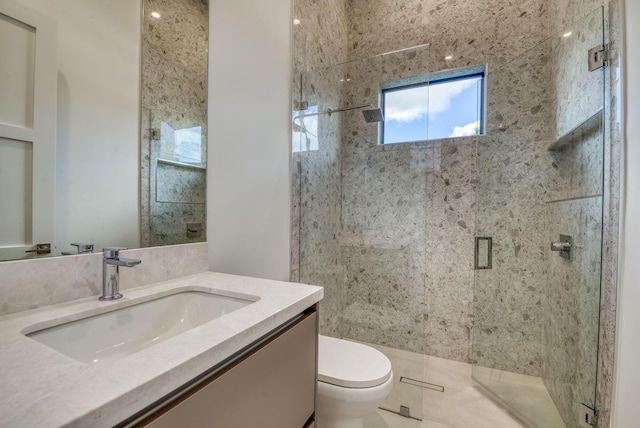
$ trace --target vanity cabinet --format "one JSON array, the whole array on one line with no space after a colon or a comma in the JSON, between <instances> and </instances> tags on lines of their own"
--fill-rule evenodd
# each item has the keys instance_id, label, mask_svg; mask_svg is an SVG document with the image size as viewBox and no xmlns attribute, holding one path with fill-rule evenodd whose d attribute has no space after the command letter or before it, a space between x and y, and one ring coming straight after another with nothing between
<instances>
[{"instance_id":1,"label":"vanity cabinet","mask_svg":"<svg viewBox=\"0 0 640 428\"><path fill-rule=\"evenodd\" d=\"M157 428L199 428L203 427L222 428L294 428L313 427L317 384L317 312L314 306L286 325L276 330L222 367L214 368L191 386L169 397L146 412L144 418L126 426Z\"/></svg>"}]
</instances>

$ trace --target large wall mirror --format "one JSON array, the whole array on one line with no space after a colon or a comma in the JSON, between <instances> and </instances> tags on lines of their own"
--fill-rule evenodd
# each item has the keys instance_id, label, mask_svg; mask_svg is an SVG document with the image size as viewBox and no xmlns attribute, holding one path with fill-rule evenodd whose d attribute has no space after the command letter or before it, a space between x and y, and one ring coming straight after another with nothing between
<instances>
[{"instance_id":1,"label":"large wall mirror","mask_svg":"<svg viewBox=\"0 0 640 428\"><path fill-rule=\"evenodd\" d=\"M20 181L22 185L0 186L0 261L76 253L79 249L74 244L90 244L96 252L107 246L141 247L206 241L205 195L207 118L208 0L0 0L0 12L21 7L50 20L56 29L56 108L48 111L55 119L55 173L54 198L43 207L37 203L37 193L29 194L36 167L29 150L23 150L13 157L23 161L0 162L0 180L6 183ZM0 54L17 45L14 34L25 33L23 46L36 51L37 41L44 33L9 15L0 13L0 36L11 34L11 43L0 42ZM31 220L38 216L51 219L51 253L28 252L41 242L31 232ZM8 159L7 153L14 153L16 142L0 135L0 157ZM6 106L15 105L14 95L7 95L0 95L0 132ZM0 76L8 74L5 61L0 66ZM16 86L5 77L4 87ZM24 64L35 63L28 53ZM20 207L7 215L9 206ZM25 222L15 222L16 213ZM8 167L23 164L22 169ZM29 97L31 88L23 91Z\"/></svg>"}]
</instances>

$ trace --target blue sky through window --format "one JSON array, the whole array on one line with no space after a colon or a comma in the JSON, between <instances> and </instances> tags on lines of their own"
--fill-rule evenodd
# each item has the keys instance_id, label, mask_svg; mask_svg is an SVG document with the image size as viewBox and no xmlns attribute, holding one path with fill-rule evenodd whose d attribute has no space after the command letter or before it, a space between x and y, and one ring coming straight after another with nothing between
<instances>
[{"instance_id":1,"label":"blue sky through window","mask_svg":"<svg viewBox=\"0 0 640 428\"><path fill-rule=\"evenodd\" d=\"M481 128L482 84L483 76L475 75L467 78L463 78L407 87L400 87L383 91L385 116L383 143L397 143L474 135L480 132Z\"/></svg>"}]
</instances>

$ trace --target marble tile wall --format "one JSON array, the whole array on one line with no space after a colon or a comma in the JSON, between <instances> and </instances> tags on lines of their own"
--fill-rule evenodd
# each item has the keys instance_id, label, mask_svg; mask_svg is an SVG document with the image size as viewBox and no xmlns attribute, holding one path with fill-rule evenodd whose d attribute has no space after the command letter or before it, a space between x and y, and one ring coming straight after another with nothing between
<instances>
[{"instance_id":1,"label":"marble tile wall","mask_svg":"<svg viewBox=\"0 0 640 428\"><path fill-rule=\"evenodd\" d=\"M0 316L92 296L100 296L102 289L102 253L89 254L7 262L0 263L0 296ZM198 243L170 246L135 249L122 251L123 256L142 260L141 264L134 267L120 269L121 290L208 271L208 248L206 243Z\"/></svg>"},{"instance_id":2,"label":"marble tile wall","mask_svg":"<svg viewBox=\"0 0 640 428\"><path fill-rule=\"evenodd\" d=\"M205 192L205 171L194 172L193 168L174 166L158 168L158 158L167 158L167 150L174 142L170 132L163 132L159 140L150 139L149 128L159 128L162 122L174 129L201 127L202 132L200 146L201 166L206 167L207 115L208 2L204 0L183 0L178 2L165 0L144 0L142 61L142 118L141 141L141 214L142 245L151 246L206 241L205 205L203 199ZM192 197L168 200L162 197L163 189L178 194L198 195L196 199ZM196 236L187 236L187 226L190 222L201 225ZM150 15L153 10L161 14L157 20ZM171 174L163 174L168 168L173 169Z\"/></svg>"}]
</instances>

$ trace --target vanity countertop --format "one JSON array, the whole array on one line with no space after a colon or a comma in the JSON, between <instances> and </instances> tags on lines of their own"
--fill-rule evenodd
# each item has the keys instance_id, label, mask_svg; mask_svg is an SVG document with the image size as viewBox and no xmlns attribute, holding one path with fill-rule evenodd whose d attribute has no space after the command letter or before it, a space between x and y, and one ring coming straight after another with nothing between
<instances>
[{"instance_id":1,"label":"vanity countertop","mask_svg":"<svg viewBox=\"0 0 640 428\"><path fill-rule=\"evenodd\" d=\"M98 296L0 317L0 427L110 427L124 420L263 336L322 299L324 289L314 286L207 272L178 279L126 290L122 299L111 302L98 301ZM85 364L72 359L25 336L22 332L31 332L36 323L39 329L69 321L73 318L83 318L175 292L175 289L210 291L233 297L256 296L258 301L157 344L111 363Z\"/></svg>"}]
</instances>

